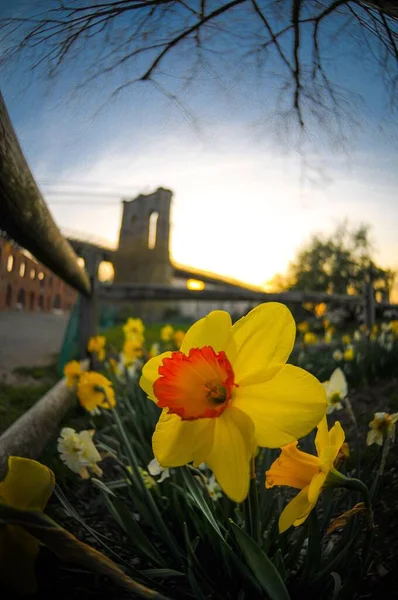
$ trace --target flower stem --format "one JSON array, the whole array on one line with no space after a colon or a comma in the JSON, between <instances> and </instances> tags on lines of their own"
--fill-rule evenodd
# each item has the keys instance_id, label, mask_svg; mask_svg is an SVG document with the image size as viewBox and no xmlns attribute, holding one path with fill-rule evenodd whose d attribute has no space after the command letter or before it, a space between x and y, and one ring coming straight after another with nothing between
<instances>
[{"instance_id":1,"label":"flower stem","mask_svg":"<svg viewBox=\"0 0 398 600\"><path fill-rule=\"evenodd\" d=\"M254 455L251 459L250 468L250 482L249 493L247 502L248 514L250 530L250 534L254 541L260 545L261 543L261 524L259 510L258 490L257 485L255 462L255 458Z\"/></svg>"}]
</instances>

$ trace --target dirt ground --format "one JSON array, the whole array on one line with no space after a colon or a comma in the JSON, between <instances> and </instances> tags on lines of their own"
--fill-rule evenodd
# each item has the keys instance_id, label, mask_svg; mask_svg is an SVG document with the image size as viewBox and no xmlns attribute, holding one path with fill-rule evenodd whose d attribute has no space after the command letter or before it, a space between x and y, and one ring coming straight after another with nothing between
<instances>
[{"instance_id":1,"label":"dirt ground","mask_svg":"<svg viewBox=\"0 0 398 600\"><path fill-rule=\"evenodd\" d=\"M68 320L69 314L58 315L51 313L32 313L20 311L1 311L0 316L0 380L12 383L11 371L16 367L23 366L36 366L50 363L53 355L59 352Z\"/></svg>"}]
</instances>

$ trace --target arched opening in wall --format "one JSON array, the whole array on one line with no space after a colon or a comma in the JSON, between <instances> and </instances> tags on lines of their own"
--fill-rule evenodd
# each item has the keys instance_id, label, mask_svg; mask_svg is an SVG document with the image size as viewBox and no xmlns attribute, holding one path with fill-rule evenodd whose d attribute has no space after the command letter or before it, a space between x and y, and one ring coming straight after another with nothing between
<instances>
[{"instance_id":1,"label":"arched opening in wall","mask_svg":"<svg viewBox=\"0 0 398 600\"><path fill-rule=\"evenodd\" d=\"M7 261L7 267L6 267L8 272L12 272L14 265L14 259L13 255L9 255Z\"/></svg>"},{"instance_id":2,"label":"arched opening in wall","mask_svg":"<svg viewBox=\"0 0 398 600\"><path fill-rule=\"evenodd\" d=\"M154 249L156 245L157 231L157 226L158 222L159 214L158 212L152 212L149 217L148 241L148 249Z\"/></svg>"},{"instance_id":3,"label":"arched opening in wall","mask_svg":"<svg viewBox=\"0 0 398 600\"><path fill-rule=\"evenodd\" d=\"M26 268L26 264L27 263L23 262L20 264L19 273L21 278L23 278L25 276Z\"/></svg>"},{"instance_id":4,"label":"arched opening in wall","mask_svg":"<svg viewBox=\"0 0 398 600\"><path fill-rule=\"evenodd\" d=\"M109 261L101 261L98 267L98 277L99 281L103 283L107 282L111 283L114 279L114 269L113 264Z\"/></svg>"},{"instance_id":5,"label":"arched opening in wall","mask_svg":"<svg viewBox=\"0 0 398 600\"><path fill-rule=\"evenodd\" d=\"M7 286L6 293L6 300L5 302L7 307L11 307L12 303L12 287L9 283Z\"/></svg>"},{"instance_id":6,"label":"arched opening in wall","mask_svg":"<svg viewBox=\"0 0 398 600\"><path fill-rule=\"evenodd\" d=\"M35 294L32 290L29 294L29 308L32 312L35 308Z\"/></svg>"},{"instance_id":7,"label":"arched opening in wall","mask_svg":"<svg viewBox=\"0 0 398 600\"><path fill-rule=\"evenodd\" d=\"M44 309L44 297L41 295L40 294L38 301L38 305L40 310L43 311Z\"/></svg>"},{"instance_id":8,"label":"arched opening in wall","mask_svg":"<svg viewBox=\"0 0 398 600\"><path fill-rule=\"evenodd\" d=\"M26 296L25 291L23 288L21 288L18 293L17 300L17 307L23 309L25 308L25 300Z\"/></svg>"},{"instance_id":9,"label":"arched opening in wall","mask_svg":"<svg viewBox=\"0 0 398 600\"><path fill-rule=\"evenodd\" d=\"M77 262L80 267L83 268L85 267L85 262L84 258L79 256L77 259Z\"/></svg>"},{"instance_id":10,"label":"arched opening in wall","mask_svg":"<svg viewBox=\"0 0 398 600\"><path fill-rule=\"evenodd\" d=\"M51 309L52 304L50 295L47 299L47 310L50 311Z\"/></svg>"},{"instance_id":11,"label":"arched opening in wall","mask_svg":"<svg viewBox=\"0 0 398 600\"><path fill-rule=\"evenodd\" d=\"M56 294L54 298L53 307L55 309L60 309L61 307L61 298L60 294Z\"/></svg>"},{"instance_id":12,"label":"arched opening in wall","mask_svg":"<svg viewBox=\"0 0 398 600\"><path fill-rule=\"evenodd\" d=\"M30 279L33 280L36 278L36 271L33 267L33 269L31 269L30 274Z\"/></svg>"}]
</instances>

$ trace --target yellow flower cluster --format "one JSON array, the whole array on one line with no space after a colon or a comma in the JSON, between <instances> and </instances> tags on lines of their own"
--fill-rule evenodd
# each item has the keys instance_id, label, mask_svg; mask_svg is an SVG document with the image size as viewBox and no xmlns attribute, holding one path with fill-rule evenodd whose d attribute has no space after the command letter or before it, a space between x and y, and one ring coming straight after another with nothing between
<instances>
[{"instance_id":1,"label":"yellow flower cluster","mask_svg":"<svg viewBox=\"0 0 398 600\"><path fill-rule=\"evenodd\" d=\"M98 335L90 338L88 344L87 349L90 354L95 354L101 363L105 358L106 353L105 351L106 337Z\"/></svg>"},{"instance_id":2,"label":"yellow flower cluster","mask_svg":"<svg viewBox=\"0 0 398 600\"><path fill-rule=\"evenodd\" d=\"M142 357L143 353L145 327L141 319L137 318L129 318L123 327L123 330L125 339L121 355L122 362L124 366L128 367L135 364L138 359Z\"/></svg>"}]
</instances>

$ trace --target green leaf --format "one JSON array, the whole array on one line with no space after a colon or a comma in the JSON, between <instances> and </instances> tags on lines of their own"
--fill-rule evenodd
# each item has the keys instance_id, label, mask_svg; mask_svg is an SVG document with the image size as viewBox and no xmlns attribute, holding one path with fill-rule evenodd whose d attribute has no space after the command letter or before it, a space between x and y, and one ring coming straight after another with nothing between
<instances>
[{"instance_id":1,"label":"green leaf","mask_svg":"<svg viewBox=\"0 0 398 600\"><path fill-rule=\"evenodd\" d=\"M220 537L225 541L219 526L203 496L203 491L195 480L190 471L186 468L182 468L181 470L184 481L186 485L191 496L198 507Z\"/></svg>"},{"instance_id":2,"label":"green leaf","mask_svg":"<svg viewBox=\"0 0 398 600\"><path fill-rule=\"evenodd\" d=\"M160 578L158 579L163 579L177 577L186 577L185 573L176 570L164 568L157 569L147 569L140 571L145 575L151 578L155 579Z\"/></svg>"},{"instance_id":3,"label":"green leaf","mask_svg":"<svg viewBox=\"0 0 398 600\"><path fill-rule=\"evenodd\" d=\"M253 572L263 589L269 596L271 600L291 600L286 587L278 571L272 562L251 537L247 535L245 531L237 526L231 519L230 522L231 526L238 543L246 559L248 565Z\"/></svg>"}]
</instances>

